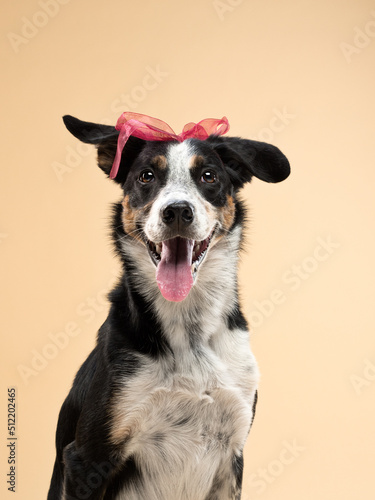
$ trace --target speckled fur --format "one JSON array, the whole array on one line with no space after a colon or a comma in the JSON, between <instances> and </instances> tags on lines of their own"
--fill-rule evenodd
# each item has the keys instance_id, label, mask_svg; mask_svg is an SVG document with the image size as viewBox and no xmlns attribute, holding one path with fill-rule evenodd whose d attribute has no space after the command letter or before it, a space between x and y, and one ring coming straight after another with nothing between
<instances>
[{"instance_id":1,"label":"speckled fur","mask_svg":"<svg viewBox=\"0 0 375 500\"><path fill-rule=\"evenodd\" d=\"M269 182L278 182L288 175L289 164L278 148L243 139L210 137L207 141L190 140L183 142L150 143L131 137L124 149L117 181L123 189L124 197L114 206L113 235L116 249L123 266L121 278L109 297L111 306L108 317L99 331L96 346L77 373L73 386L61 409L56 435L57 453L48 500L240 500L243 468L243 448L253 419L257 397L258 368L250 348L247 324L239 305L237 285L238 258L242 243L245 209L237 197L238 190L254 175ZM148 252L149 241L157 243L176 236L201 241L211 238L206 256L196 272L194 284L187 297L180 302L170 302L160 293L155 277L155 265ZM112 127L83 122L72 117L63 117L67 128L82 141L98 145L98 165L108 175L116 150L117 131ZM190 204L194 217L184 229L167 227L162 218L164 208L182 200ZM212 186L205 183L202 175L208 168L215 180ZM140 177L146 168L153 182L140 184Z\"/></svg>"}]
</instances>

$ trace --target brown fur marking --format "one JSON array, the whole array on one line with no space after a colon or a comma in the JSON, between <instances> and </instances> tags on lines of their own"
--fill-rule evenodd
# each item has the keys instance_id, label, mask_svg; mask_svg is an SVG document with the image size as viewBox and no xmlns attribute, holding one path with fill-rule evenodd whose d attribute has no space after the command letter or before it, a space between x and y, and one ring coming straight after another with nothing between
<instances>
[{"instance_id":1,"label":"brown fur marking","mask_svg":"<svg viewBox=\"0 0 375 500\"><path fill-rule=\"evenodd\" d=\"M117 143L117 138L112 138L106 143L102 143L98 145L98 164L108 175L112 167L116 151Z\"/></svg>"},{"instance_id":2,"label":"brown fur marking","mask_svg":"<svg viewBox=\"0 0 375 500\"><path fill-rule=\"evenodd\" d=\"M130 206L129 195L126 195L122 202L123 209L122 218L123 225L125 232L142 243L145 244L143 240L139 235L139 232L137 228L137 222L141 221L149 212L153 203L151 202L142 207L137 209Z\"/></svg>"},{"instance_id":3,"label":"brown fur marking","mask_svg":"<svg viewBox=\"0 0 375 500\"><path fill-rule=\"evenodd\" d=\"M130 207L129 198L127 194L124 199L122 201L123 212L122 213L122 223L124 227L126 233L128 233L133 236L137 228L136 223L136 214L134 210Z\"/></svg>"},{"instance_id":4,"label":"brown fur marking","mask_svg":"<svg viewBox=\"0 0 375 500\"><path fill-rule=\"evenodd\" d=\"M198 155L193 155L191 158L189 166L190 169L202 167L204 164L204 159L202 156Z\"/></svg>"},{"instance_id":5,"label":"brown fur marking","mask_svg":"<svg viewBox=\"0 0 375 500\"><path fill-rule=\"evenodd\" d=\"M235 213L235 203L233 197L229 195L227 195L227 203L221 210L222 221L223 227L225 230L229 230L232 225L234 221Z\"/></svg>"},{"instance_id":6,"label":"brown fur marking","mask_svg":"<svg viewBox=\"0 0 375 500\"><path fill-rule=\"evenodd\" d=\"M151 164L154 166L159 168L160 169L165 170L167 167L167 159L166 157L162 155L158 155L153 158Z\"/></svg>"}]
</instances>

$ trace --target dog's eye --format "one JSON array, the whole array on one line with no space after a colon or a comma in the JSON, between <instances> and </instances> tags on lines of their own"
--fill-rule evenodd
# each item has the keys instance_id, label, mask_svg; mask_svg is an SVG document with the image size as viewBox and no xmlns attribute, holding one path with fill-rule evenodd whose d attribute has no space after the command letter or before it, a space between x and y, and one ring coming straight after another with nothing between
<instances>
[{"instance_id":1,"label":"dog's eye","mask_svg":"<svg viewBox=\"0 0 375 500\"><path fill-rule=\"evenodd\" d=\"M145 184L148 183L153 182L155 178L153 172L150 170L144 170L140 175L138 179L139 181L140 182Z\"/></svg>"},{"instance_id":2,"label":"dog's eye","mask_svg":"<svg viewBox=\"0 0 375 500\"><path fill-rule=\"evenodd\" d=\"M205 183L209 183L211 184L215 182L216 180L216 175L213 171L209 170L205 171L204 171L201 178L201 181Z\"/></svg>"}]
</instances>

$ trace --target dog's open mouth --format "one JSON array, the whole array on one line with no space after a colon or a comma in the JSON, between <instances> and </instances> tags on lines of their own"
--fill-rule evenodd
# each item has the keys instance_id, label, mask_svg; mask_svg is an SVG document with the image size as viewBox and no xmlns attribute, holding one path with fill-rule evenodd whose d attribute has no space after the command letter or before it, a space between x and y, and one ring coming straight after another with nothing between
<instances>
[{"instance_id":1,"label":"dog's open mouth","mask_svg":"<svg viewBox=\"0 0 375 500\"><path fill-rule=\"evenodd\" d=\"M172 238L158 243L148 241L148 249L153 262L157 266L156 273L156 279L160 290L164 298L170 301L179 302L185 299L189 293L193 285L199 266L202 262L207 254L210 243L213 235L213 230L207 239L201 241L197 241L190 239L179 237Z\"/></svg>"}]
</instances>

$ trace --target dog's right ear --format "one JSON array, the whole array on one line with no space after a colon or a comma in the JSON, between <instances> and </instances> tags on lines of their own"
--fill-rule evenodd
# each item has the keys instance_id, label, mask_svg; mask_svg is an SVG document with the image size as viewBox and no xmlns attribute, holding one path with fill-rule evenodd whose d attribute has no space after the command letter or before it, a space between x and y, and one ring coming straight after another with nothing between
<instances>
[{"instance_id":1,"label":"dog's right ear","mask_svg":"<svg viewBox=\"0 0 375 500\"><path fill-rule=\"evenodd\" d=\"M85 143L96 145L98 152L98 166L109 176L117 150L117 141L119 133L114 126L111 126L82 121L70 115L66 115L62 118L66 127L76 138ZM143 140L131 136L127 142L122 153L121 161L118 173L114 180L122 185L125 182L127 174L131 165L146 144Z\"/></svg>"},{"instance_id":2,"label":"dog's right ear","mask_svg":"<svg viewBox=\"0 0 375 500\"><path fill-rule=\"evenodd\" d=\"M267 143L236 137L226 137L210 136L206 141L212 146L223 162L232 181L233 186L236 190L242 188L246 182L250 182L253 176L266 182L273 183L277 183L286 179L290 173L290 167L288 159L285 156L277 147Z\"/></svg>"}]
</instances>

